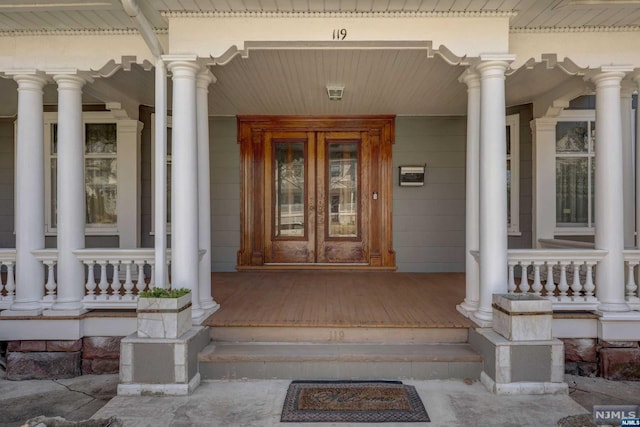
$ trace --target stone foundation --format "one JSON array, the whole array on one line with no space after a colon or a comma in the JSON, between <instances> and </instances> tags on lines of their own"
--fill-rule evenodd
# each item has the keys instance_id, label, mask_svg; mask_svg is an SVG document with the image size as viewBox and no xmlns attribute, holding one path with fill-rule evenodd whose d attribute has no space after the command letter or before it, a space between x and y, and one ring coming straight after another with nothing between
<instances>
[{"instance_id":1,"label":"stone foundation","mask_svg":"<svg viewBox=\"0 0 640 427\"><path fill-rule=\"evenodd\" d=\"M640 380L640 346L638 341L606 341L588 338L572 339L562 339L565 346L565 372L570 374L584 376L599 376L612 380Z\"/></svg>"},{"instance_id":2,"label":"stone foundation","mask_svg":"<svg viewBox=\"0 0 640 427\"><path fill-rule=\"evenodd\" d=\"M84 339L74 340L36 340L8 341L7 346L6 369L8 380L44 379L70 378L85 374L103 374L119 372L120 345L121 337L85 337Z\"/></svg>"}]
</instances>

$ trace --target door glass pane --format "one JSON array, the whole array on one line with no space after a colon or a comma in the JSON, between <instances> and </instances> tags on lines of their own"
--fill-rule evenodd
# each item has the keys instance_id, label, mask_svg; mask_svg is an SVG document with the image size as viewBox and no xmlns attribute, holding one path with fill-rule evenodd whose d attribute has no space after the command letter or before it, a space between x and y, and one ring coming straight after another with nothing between
<instances>
[{"instance_id":1,"label":"door glass pane","mask_svg":"<svg viewBox=\"0 0 640 427\"><path fill-rule=\"evenodd\" d=\"M556 221L558 226L588 226L589 194L589 171L588 158L557 158L556 163Z\"/></svg>"},{"instance_id":2,"label":"door glass pane","mask_svg":"<svg viewBox=\"0 0 640 427\"><path fill-rule=\"evenodd\" d=\"M50 210L51 208L50 217L50 223L52 228L57 228L57 158L51 158L51 174L50 178L51 188L51 197Z\"/></svg>"},{"instance_id":3,"label":"door glass pane","mask_svg":"<svg viewBox=\"0 0 640 427\"><path fill-rule=\"evenodd\" d=\"M301 237L305 235L305 172L304 168L305 158L305 145L301 142L277 142L275 146L274 185L275 200L274 213L274 227L276 237Z\"/></svg>"},{"instance_id":4,"label":"door glass pane","mask_svg":"<svg viewBox=\"0 0 640 427\"><path fill-rule=\"evenodd\" d=\"M86 159L85 180L86 202L86 224L115 224L117 221L116 203L117 199L117 159Z\"/></svg>"},{"instance_id":5,"label":"door glass pane","mask_svg":"<svg viewBox=\"0 0 640 427\"><path fill-rule=\"evenodd\" d=\"M327 206L329 206L328 219L328 237L356 237L358 233L358 184L357 180L358 172L358 143L329 143L328 148L328 197Z\"/></svg>"}]
</instances>

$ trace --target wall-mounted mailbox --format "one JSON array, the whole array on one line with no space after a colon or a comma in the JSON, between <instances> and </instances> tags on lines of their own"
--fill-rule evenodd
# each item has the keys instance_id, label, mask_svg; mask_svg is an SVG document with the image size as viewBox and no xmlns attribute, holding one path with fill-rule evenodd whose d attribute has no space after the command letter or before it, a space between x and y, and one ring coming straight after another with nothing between
<instances>
[{"instance_id":1,"label":"wall-mounted mailbox","mask_svg":"<svg viewBox=\"0 0 640 427\"><path fill-rule=\"evenodd\" d=\"M424 179L426 164L422 166L399 166L399 182L400 186L424 186Z\"/></svg>"}]
</instances>

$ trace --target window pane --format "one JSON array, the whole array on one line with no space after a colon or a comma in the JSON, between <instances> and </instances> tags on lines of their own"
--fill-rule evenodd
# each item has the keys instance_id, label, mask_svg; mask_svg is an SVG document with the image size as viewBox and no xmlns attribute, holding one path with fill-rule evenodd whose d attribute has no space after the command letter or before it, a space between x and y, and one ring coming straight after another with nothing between
<instances>
[{"instance_id":1,"label":"window pane","mask_svg":"<svg viewBox=\"0 0 640 427\"><path fill-rule=\"evenodd\" d=\"M304 169L305 153L304 143L293 142L275 143L274 188L275 197L274 228L276 237L283 237L292 236L299 237L304 236L305 230L305 173Z\"/></svg>"},{"instance_id":2,"label":"window pane","mask_svg":"<svg viewBox=\"0 0 640 427\"><path fill-rule=\"evenodd\" d=\"M51 158L51 191L50 222L52 229L57 227L57 158Z\"/></svg>"},{"instance_id":3,"label":"window pane","mask_svg":"<svg viewBox=\"0 0 640 427\"><path fill-rule=\"evenodd\" d=\"M507 222L509 224L511 224L511 163L510 159L507 159L507 168L506 166L507 172L506 170L507 176L507 217L508 215Z\"/></svg>"},{"instance_id":4,"label":"window pane","mask_svg":"<svg viewBox=\"0 0 640 427\"><path fill-rule=\"evenodd\" d=\"M558 122L556 126L556 152L560 153L573 152L588 153L589 136L587 126L587 122Z\"/></svg>"},{"instance_id":5,"label":"window pane","mask_svg":"<svg viewBox=\"0 0 640 427\"><path fill-rule=\"evenodd\" d=\"M172 154L172 129L173 128L169 127L167 129L167 149L166 151L168 156L170 157Z\"/></svg>"},{"instance_id":6,"label":"window pane","mask_svg":"<svg viewBox=\"0 0 640 427\"><path fill-rule=\"evenodd\" d=\"M332 143L328 145L329 156L329 163L328 167L329 177L328 206L330 206L329 217L329 237L354 237L358 235L357 223L358 197L357 191L358 143Z\"/></svg>"},{"instance_id":7,"label":"window pane","mask_svg":"<svg viewBox=\"0 0 640 427\"><path fill-rule=\"evenodd\" d=\"M94 123L85 125L85 153L115 153L117 149L117 128L116 124L99 124Z\"/></svg>"},{"instance_id":8,"label":"window pane","mask_svg":"<svg viewBox=\"0 0 640 427\"><path fill-rule=\"evenodd\" d=\"M117 221L117 163L116 159L85 159L86 222L88 224L115 224Z\"/></svg>"},{"instance_id":9,"label":"window pane","mask_svg":"<svg viewBox=\"0 0 640 427\"><path fill-rule=\"evenodd\" d=\"M57 154L57 147L58 137L57 130L58 128L57 123L55 123L51 125L51 136L52 140L51 149L51 154Z\"/></svg>"},{"instance_id":10,"label":"window pane","mask_svg":"<svg viewBox=\"0 0 640 427\"><path fill-rule=\"evenodd\" d=\"M588 158L558 158L556 161L556 221L558 226L588 226L589 192Z\"/></svg>"},{"instance_id":11,"label":"window pane","mask_svg":"<svg viewBox=\"0 0 640 427\"><path fill-rule=\"evenodd\" d=\"M167 222L167 224L171 224L171 171L172 171L171 167L171 163L169 160L167 163L166 178L167 176L166 193L167 197L166 200Z\"/></svg>"}]
</instances>

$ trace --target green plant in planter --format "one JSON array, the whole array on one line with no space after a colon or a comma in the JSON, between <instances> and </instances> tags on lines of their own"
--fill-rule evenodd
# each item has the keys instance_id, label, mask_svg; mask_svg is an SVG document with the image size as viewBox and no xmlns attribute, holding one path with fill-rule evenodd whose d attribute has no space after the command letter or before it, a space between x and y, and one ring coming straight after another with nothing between
<instances>
[{"instance_id":1,"label":"green plant in planter","mask_svg":"<svg viewBox=\"0 0 640 427\"><path fill-rule=\"evenodd\" d=\"M179 298L191 292L190 289L184 288L170 289L155 287L143 291L139 293L139 297L146 298Z\"/></svg>"}]
</instances>

